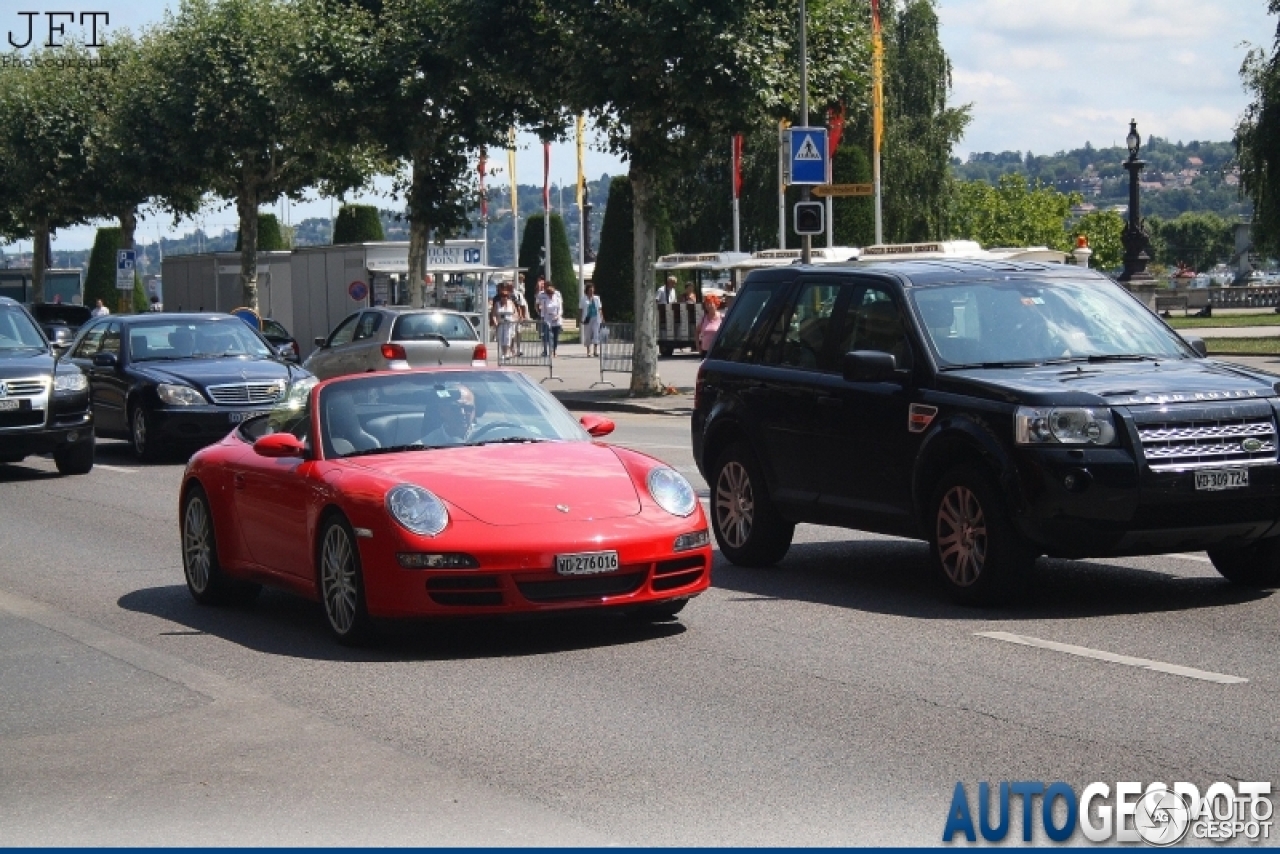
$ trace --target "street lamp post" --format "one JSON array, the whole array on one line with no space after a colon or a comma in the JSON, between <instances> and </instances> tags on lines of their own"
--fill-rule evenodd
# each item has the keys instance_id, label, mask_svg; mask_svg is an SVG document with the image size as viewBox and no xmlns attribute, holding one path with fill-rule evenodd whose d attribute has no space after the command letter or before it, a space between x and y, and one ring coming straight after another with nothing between
<instances>
[{"instance_id":1,"label":"street lamp post","mask_svg":"<svg viewBox=\"0 0 1280 854\"><path fill-rule=\"evenodd\" d=\"M1153 285L1155 281L1146 268L1151 259L1151 243L1140 213L1139 174L1147 163L1138 159L1141 141L1136 126L1136 120L1132 120L1126 142L1130 157L1123 165L1129 172L1130 187L1128 220L1122 232L1121 239L1124 248L1123 271L1118 280L1131 287Z\"/></svg>"}]
</instances>

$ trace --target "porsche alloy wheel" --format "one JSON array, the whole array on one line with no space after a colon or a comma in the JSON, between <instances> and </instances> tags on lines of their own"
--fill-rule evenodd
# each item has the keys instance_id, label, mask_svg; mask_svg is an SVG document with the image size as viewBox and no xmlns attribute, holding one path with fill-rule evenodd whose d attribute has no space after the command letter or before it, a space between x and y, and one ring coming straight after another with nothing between
<instances>
[{"instance_id":1,"label":"porsche alloy wheel","mask_svg":"<svg viewBox=\"0 0 1280 854\"><path fill-rule=\"evenodd\" d=\"M754 457L747 445L739 443L728 448L718 460L713 474L714 490L712 501L712 526L722 552L734 564L745 566L767 566L780 561L790 547L795 525L785 521L773 506Z\"/></svg>"},{"instance_id":2,"label":"porsche alloy wheel","mask_svg":"<svg viewBox=\"0 0 1280 854\"><path fill-rule=\"evenodd\" d=\"M211 605L250 601L261 591L259 585L228 578L222 570L219 562L212 516L207 495L197 484L189 490L182 511L181 539L184 573L189 592L199 604Z\"/></svg>"},{"instance_id":3,"label":"porsche alloy wheel","mask_svg":"<svg viewBox=\"0 0 1280 854\"><path fill-rule=\"evenodd\" d=\"M329 627L340 643L355 644L365 639L369 632L369 620L366 612L359 557L351 528L342 518L330 518L322 536L319 560L320 590Z\"/></svg>"}]
</instances>

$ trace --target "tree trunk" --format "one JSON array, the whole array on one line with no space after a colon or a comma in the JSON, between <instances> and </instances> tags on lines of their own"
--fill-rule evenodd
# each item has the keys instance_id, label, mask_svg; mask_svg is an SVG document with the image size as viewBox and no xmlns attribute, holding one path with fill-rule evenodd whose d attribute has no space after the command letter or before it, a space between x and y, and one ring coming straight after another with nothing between
<instances>
[{"instance_id":1,"label":"tree trunk","mask_svg":"<svg viewBox=\"0 0 1280 854\"><path fill-rule=\"evenodd\" d=\"M419 188L419 181L425 181L425 176L418 171L415 161L409 194L407 199L410 219L410 241L408 259L408 274L410 286L410 302L412 307L419 308L425 305L425 285L424 278L430 227L425 212L419 210L419 201L425 197L425 188Z\"/></svg>"},{"instance_id":2,"label":"tree trunk","mask_svg":"<svg viewBox=\"0 0 1280 854\"><path fill-rule=\"evenodd\" d=\"M258 228L258 207L256 195L246 193L237 198L237 208L239 217L242 293L242 305L257 312L259 307L257 260Z\"/></svg>"},{"instance_id":3,"label":"tree trunk","mask_svg":"<svg viewBox=\"0 0 1280 854\"><path fill-rule=\"evenodd\" d=\"M118 219L120 224L121 233L120 250L132 250L136 248L135 239L137 220L137 212L136 207L131 207L119 215ZM129 310L137 309L134 303L134 294L132 288L127 291L119 291L121 313L125 312L126 304ZM135 278L137 275L137 260L135 254Z\"/></svg>"},{"instance_id":4,"label":"tree trunk","mask_svg":"<svg viewBox=\"0 0 1280 854\"><path fill-rule=\"evenodd\" d=\"M31 302L36 304L45 303L45 276L50 246L50 229L47 222L36 223L33 229L32 289Z\"/></svg>"},{"instance_id":5,"label":"tree trunk","mask_svg":"<svg viewBox=\"0 0 1280 854\"><path fill-rule=\"evenodd\" d=\"M633 213L634 337L633 362L630 391L631 396L651 396L663 393L664 386L658 372L658 355L656 313L654 290L654 268L656 248L656 230L651 217L653 206L650 178L632 160L630 177L634 200Z\"/></svg>"}]
</instances>

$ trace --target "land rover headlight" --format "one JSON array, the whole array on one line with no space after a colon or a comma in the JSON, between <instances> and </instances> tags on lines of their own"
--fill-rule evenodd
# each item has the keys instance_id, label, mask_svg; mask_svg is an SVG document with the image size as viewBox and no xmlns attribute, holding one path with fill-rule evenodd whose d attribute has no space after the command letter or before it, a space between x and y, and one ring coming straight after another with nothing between
<instances>
[{"instance_id":1,"label":"land rover headlight","mask_svg":"<svg viewBox=\"0 0 1280 854\"><path fill-rule=\"evenodd\" d=\"M691 515L697 506L697 496L689 482L673 469L662 467L651 470L647 477L647 486L651 496L660 507L675 516L683 517Z\"/></svg>"},{"instance_id":2,"label":"land rover headlight","mask_svg":"<svg viewBox=\"0 0 1280 854\"><path fill-rule=\"evenodd\" d=\"M388 511L397 522L413 533L433 537L443 531L449 519L447 510L442 501L426 489L411 484L401 484L388 491L385 501Z\"/></svg>"},{"instance_id":3,"label":"land rover headlight","mask_svg":"<svg viewBox=\"0 0 1280 854\"><path fill-rule=\"evenodd\" d=\"M54 379L53 388L55 392L77 392L86 390L88 387L88 381L86 376L80 371L73 372L62 372L55 374Z\"/></svg>"},{"instance_id":4,"label":"land rover headlight","mask_svg":"<svg viewBox=\"0 0 1280 854\"><path fill-rule=\"evenodd\" d=\"M161 401L167 405L178 406L203 405L207 402L200 392L189 386L177 384L162 383L157 386L157 394Z\"/></svg>"},{"instance_id":5,"label":"land rover headlight","mask_svg":"<svg viewBox=\"0 0 1280 854\"><path fill-rule=\"evenodd\" d=\"M1017 444L1030 445L1057 444L1105 446L1115 443L1116 431L1113 416L1109 410L1101 408L1071 407L1019 407L1016 414L1015 431Z\"/></svg>"}]
</instances>

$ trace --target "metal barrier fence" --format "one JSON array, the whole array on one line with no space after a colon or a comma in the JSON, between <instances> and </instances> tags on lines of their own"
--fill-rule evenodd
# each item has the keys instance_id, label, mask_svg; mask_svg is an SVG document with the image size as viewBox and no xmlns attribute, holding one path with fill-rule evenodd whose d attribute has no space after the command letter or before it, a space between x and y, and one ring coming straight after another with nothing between
<instances>
[{"instance_id":1,"label":"metal barrier fence","mask_svg":"<svg viewBox=\"0 0 1280 854\"><path fill-rule=\"evenodd\" d=\"M527 320L515 322L498 324L495 347L498 353L498 364L502 366L523 367L547 367L549 376L540 381L555 380L563 383L563 379L554 375L554 360L548 347L548 335L543 333L546 329L539 320ZM511 333L510 349L503 347L505 333Z\"/></svg>"},{"instance_id":2,"label":"metal barrier fence","mask_svg":"<svg viewBox=\"0 0 1280 854\"><path fill-rule=\"evenodd\" d=\"M599 350L599 359L601 380L591 385L616 385L605 379L605 372L613 372L630 374L632 370L635 339L633 323L607 323L602 326Z\"/></svg>"}]
</instances>

